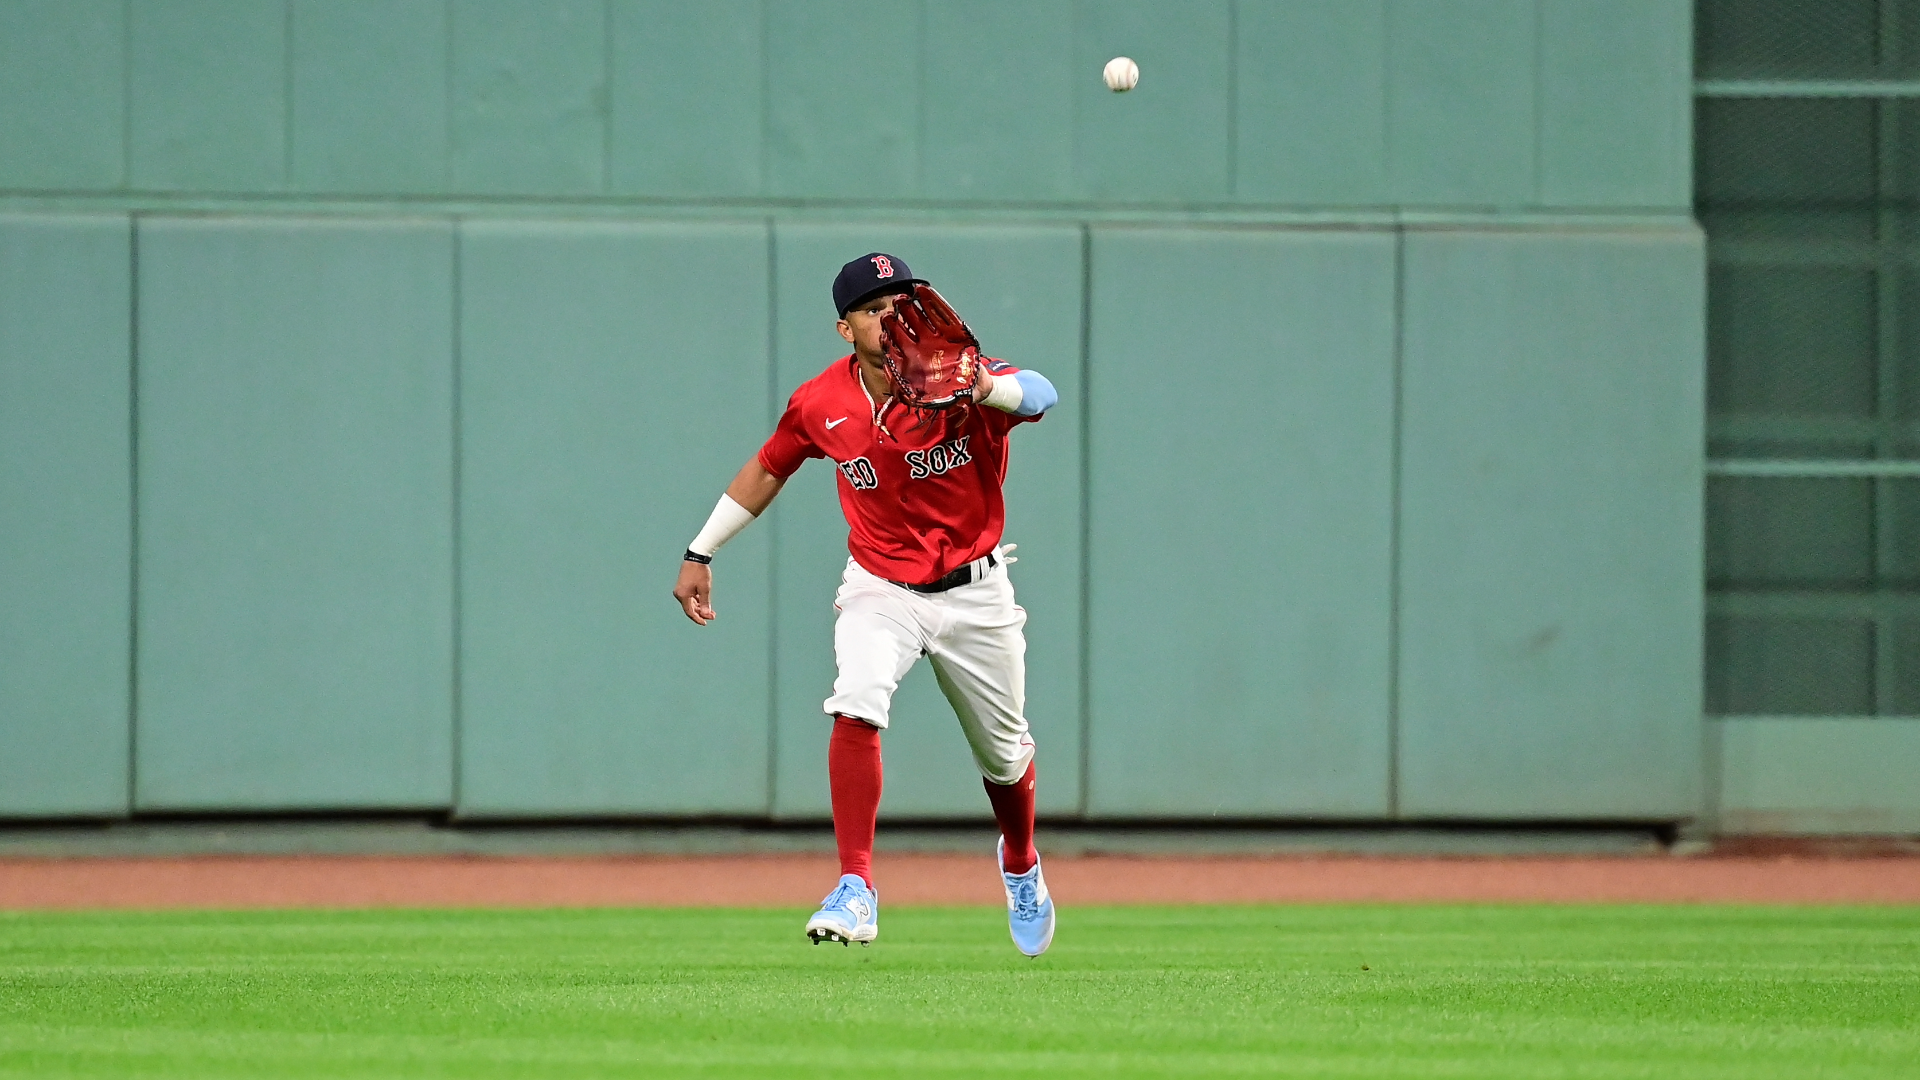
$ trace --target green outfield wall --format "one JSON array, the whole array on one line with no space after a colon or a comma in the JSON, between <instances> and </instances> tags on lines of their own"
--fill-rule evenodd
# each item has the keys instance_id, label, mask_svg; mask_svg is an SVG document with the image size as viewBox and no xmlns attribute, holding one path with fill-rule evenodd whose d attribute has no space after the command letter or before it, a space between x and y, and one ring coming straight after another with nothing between
<instances>
[{"instance_id":1,"label":"green outfield wall","mask_svg":"<svg viewBox=\"0 0 1920 1080\"><path fill-rule=\"evenodd\" d=\"M617 0L0 0L0 817L307 810L430 810L471 818L824 817L832 587L846 553L829 467L814 463L716 563L718 624L697 630L667 597L682 548L795 385L841 354L827 288L841 261L881 248L941 285L993 352L1045 372L1063 392L1057 412L1015 437L1007 537L1019 546L1044 814L1105 819L1716 820L1718 792L1805 793L1790 763L1807 743L1877 756L1861 738L1702 723L1705 246L1692 217L1692 11L1684 0L1380 0L674 4ZM954 722L924 669L903 685L887 747L891 818L985 817L987 809ZM1140 89L1111 95L1097 73L1117 53L1140 61Z\"/></svg>"}]
</instances>

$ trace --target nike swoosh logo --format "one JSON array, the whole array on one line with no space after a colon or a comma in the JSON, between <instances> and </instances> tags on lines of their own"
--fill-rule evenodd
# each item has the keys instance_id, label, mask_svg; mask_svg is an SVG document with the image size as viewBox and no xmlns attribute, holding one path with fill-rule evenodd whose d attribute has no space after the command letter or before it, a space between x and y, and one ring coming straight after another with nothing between
<instances>
[{"instance_id":1,"label":"nike swoosh logo","mask_svg":"<svg viewBox=\"0 0 1920 1080\"><path fill-rule=\"evenodd\" d=\"M826 421L825 425L828 430L831 430L839 424L844 422L849 417L843 417L838 419Z\"/></svg>"}]
</instances>

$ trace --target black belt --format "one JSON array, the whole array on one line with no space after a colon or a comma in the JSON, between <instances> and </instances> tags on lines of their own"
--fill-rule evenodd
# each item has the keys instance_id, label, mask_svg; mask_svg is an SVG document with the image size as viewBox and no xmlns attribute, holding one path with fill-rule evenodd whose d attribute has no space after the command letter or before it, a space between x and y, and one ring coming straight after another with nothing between
<instances>
[{"instance_id":1,"label":"black belt","mask_svg":"<svg viewBox=\"0 0 1920 1080\"><path fill-rule=\"evenodd\" d=\"M964 565L935 581L924 584L917 584L894 581L889 582L917 593L930 594L945 592L954 588L970 584L984 577L987 572L998 565L997 554L990 552L987 556ZM980 569L978 579L975 575L976 566L984 561L985 567Z\"/></svg>"}]
</instances>

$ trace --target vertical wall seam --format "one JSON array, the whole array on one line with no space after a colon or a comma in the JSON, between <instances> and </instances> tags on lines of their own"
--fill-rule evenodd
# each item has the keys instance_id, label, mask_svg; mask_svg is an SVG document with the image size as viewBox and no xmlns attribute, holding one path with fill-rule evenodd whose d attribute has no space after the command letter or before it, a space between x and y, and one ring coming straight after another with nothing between
<instances>
[{"instance_id":1,"label":"vertical wall seam","mask_svg":"<svg viewBox=\"0 0 1920 1080\"><path fill-rule=\"evenodd\" d=\"M283 0L282 9L283 92L282 171L282 188L287 189L294 187L294 90L293 0Z\"/></svg>"},{"instance_id":2,"label":"vertical wall seam","mask_svg":"<svg viewBox=\"0 0 1920 1080\"><path fill-rule=\"evenodd\" d=\"M122 7L122 129L121 133L122 147L121 183L122 189L131 189L133 185L133 142L132 138L133 118L133 59L132 0L123 0ZM130 228L137 228L137 219L130 217Z\"/></svg>"},{"instance_id":3,"label":"vertical wall seam","mask_svg":"<svg viewBox=\"0 0 1920 1080\"><path fill-rule=\"evenodd\" d=\"M916 65L916 139L915 168L913 180L913 194L924 197L927 186L927 148L930 141L927 120L927 70L928 66L927 33L927 1L923 0L915 9Z\"/></svg>"},{"instance_id":4,"label":"vertical wall seam","mask_svg":"<svg viewBox=\"0 0 1920 1080\"><path fill-rule=\"evenodd\" d=\"M463 221L458 217L451 219L450 341L451 363L450 431L451 439L450 484L451 494L450 517L451 531L450 544L451 604L450 647L451 709L449 816L458 816L461 805L463 764L462 743L464 716L463 679L463 549L462 544L463 452Z\"/></svg>"},{"instance_id":5,"label":"vertical wall seam","mask_svg":"<svg viewBox=\"0 0 1920 1080\"><path fill-rule=\"evenodd\" d=\"M1401 818L1401 637L1402 571L1403 549L1402 524L1404 433L1404 361L1406 328L1406 228L1400 223L1394 229L1393 298L1393 337L1391 371L1390 439L1387 694L1387 810L1389 819Z\"/></svg>"},{"instance_id":6,"label":"vertical wall seam","mask_svg":"<svg viewBox=\"0 0 1920 1080\"><path fill-rule=\"evenodd\" d=\"M612 158L614 131L614 94L615 62L613 0L602 0L602 19L603 47L602 52L603 74L601 101L603 108L603 156L601 173L602 193L609 196L613 193Z\"/></svg>"},{"instance_id":7,"label":"vertical wall seam","mask_svg":"<svg viewBox=\"0 0 1920 1080\"><path fill-rule=\"evenodd\" d=\"M1679 115L1686 119L1676 129L1676 152L1682 163L1683 188L1687 194L1686 207L1691 217L1695 210L1694 185L1694 157L1695 143L1693 126L1696 109L1695 82L1696 76L1694 51L1697 29L1693 3L1683 4L1684 14L1684 35L1679 42L1679 65L1683 73L1680 85L1682 100Z\"/></svg>"},{"instance_id":8,"label":"vertical wall seam","mask_svg":"<svg viewBox=\"0 0 1920 1080\"><path fill-rule=\"evenodd\" d=\"M1226 110L1226 165L1227 197L1231 200L1239 197L1238 151L1239 49L1238 45L1239 1L1233 0L1228 7L1227 67L1228 79Z\"/></svg>"},{"instance_id":9,"label":"vertical wall seam","mask_svg":"<svg viewBox=\"0 0 1920 1080\"><path fill-rule=\"evenodd\" d=\"M1396 142L1394 134L1394 70L1393 48L1395 37L1394 5L1384 0L1379 0L1381 13L1381 30L1379 44L1381 67L1381 178L1383 187L1380 193L1383 202L1397 213L1402 211L1402 194L1396 168Z\"/></svg>"},{"instance_id":10,"label":"vertical wall seam","mask_svg":"<svg viewBox=\"0 0 1920 1080\"><path fill-rule=\"evenodd\" d=\"M1081 144L1081 93L1076 89L1070 91L1068 96L1069 112L1069 165L1068 190L1075 197L1082 195ZM1066 51L1071 69L1077 69L1080 57L1078 48L1081 38L1080 26L1081 22L1080 4L1074 3L1069 6L1069 19Z\"/></svg>"},{"instance_id":11,"label":"vertical wall seam","mask_svg":"<svg viewBox=\"0 0 1920 1080\"><path fill-rule=\"evenodd\" d=\"M771 151L772 135L770 22L766 0L761 0L759 8L760 54L760 90L759 97L760 111L759 168L759 194L763 197L771 195ZM772 221L769 217L768 222L770 252L772 243Z\"/></svg>"},{"instance_id":12,"label":"vertical wall seam","mask_svg":"<svg viewBox=\"0 0 1920 1080\"><path fill-rule=\"evenodd\" d=\"M1724 729L1721 722L1709 718L1702 721L1701 744L1702 751L1700 816L1695 823L1695 831L1711 835L1719 833L1724 799Z\"/></svg>"},{"instance_id":13,"label":"vertical wall seam","mask_svg":"<svg viewBox=\"0 0 1920 1080\"><path fill-rule=\"evenodd\" d=\"M443 84L443 131L445 150L442 165L442 186L450 191L456 188L456 174L455 163L459 151L455 119L456 105L456 54L453 0L442 0L443 20L444 61Z\"/></svg>"},{"instance_id":14,"label":"vertical wall seam","mask_svg":"<svg viewBox=\"0 0 1920 1080\"><path fill-rule=\"evenodd\" d=\"M1532 201L1535 206L1544 206L1547 202L1544 163L1544 147L1546 127L1544 116L1546 98L1545 89L1544 5L1548 0L1534 0L1532 7L1533 22L1532 47L1533 58L1532 161Z\"/></svg>"},{"instance_id":15,"label":"vertical wall seam","mask_svg":"<svg viewBox=\"0 0 1920 1080\"><path fill-rule=\"evenodd\" d=\"M1079 391L1079 610L1078 659L1080 788L1077 815L1083 819L1089 815L1092 780L1091 631L1091 398L1091 319L1092 279L1091 224L1081 224L1081 285Z\"/></svg>"},{"instance_id":16,"label":"vertical wall seam","mask_svg":"<svg viewBox=\"0 0 1920 1080\"><path fill-rule=\"evenodd\" d=\"M140 547L139 480L139 214L128 214L129 257L128 332L128 414L129 536L127 706L126 814L131 817L137 806L138 763L139 611Z\"/></svg>"},{"instance_id":17,"label":"vertical wall seam","mask_svg":"<svg viewBox=\"0 0 1920 1080\"><path fill-rule=\"evenodd\" d=\"M779 518L776 514L768 523L767 572L768 606L767 610L766 773L765 784L767 817L773 817L776 808L778 767L779 613ZM770 431L777 417L779 386L777 359L777 248L774 218L764 218L766 249L767 279L766 359L767 374L764 427Z\"/></svg>"}]
</instances>

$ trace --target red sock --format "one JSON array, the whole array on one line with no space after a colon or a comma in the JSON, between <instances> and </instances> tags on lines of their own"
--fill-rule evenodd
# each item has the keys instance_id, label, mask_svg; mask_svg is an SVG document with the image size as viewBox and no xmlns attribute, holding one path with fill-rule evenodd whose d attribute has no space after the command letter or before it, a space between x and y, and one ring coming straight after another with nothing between
<instances>
[{"instance_id":1,"label":"red sock","mask_svg":"<svg viewBox=\"0 0 1920 1080\"><path fill-rule=\"evenodd\" d=\"M1001 785L982 778L1004 840L1004 869L1011 873L1023 873L1033 867L1039 859L1033 845L1035 822L1035 766L1031 762L1024 775L1012 785Z\"/></svg>"},{"instance_id":2,"label":"red sock","mask_svg":"<svg viewBox=\"0 0 1920 1080\"><path fill-rule=\"evenodd\" d=\"M880 730L864 721L837 715L829 742L828 766L834 829L842 875L856 874L872 887L871 860L883 783Z\"/></svg>"}]
</instances>

